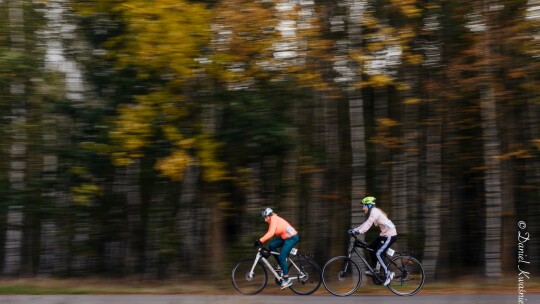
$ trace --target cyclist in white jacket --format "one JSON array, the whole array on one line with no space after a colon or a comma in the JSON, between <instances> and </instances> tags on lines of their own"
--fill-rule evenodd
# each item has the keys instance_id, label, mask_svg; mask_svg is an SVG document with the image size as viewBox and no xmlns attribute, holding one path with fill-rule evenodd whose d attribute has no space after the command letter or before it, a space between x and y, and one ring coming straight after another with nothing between
<instances>
[{"instance_id":1,"label":"cyclist in white jacket","mask_svg":"<svg viewBox=\"0 0 540 304\"><path fill-rule=\"evenodd\" d=\"M386 266L383 259L385 253L396 240L397 238L397 231L395 226L383 211L375 207L376 198L371 196L367 196L362 201L364 213L368 214L368 219L358 227L352 230L356 234L363 234L367 232L373 224L381 229L381 233L377 239L368 246L375 251L369 251L372 259L372 265L375 267L377 260L386 274L386 279L383 286L387 286L391 281L393 279L394 273L389 271ZM372 275L371 273L367 273L368 275Z\"/></svg>"}]
</instances>

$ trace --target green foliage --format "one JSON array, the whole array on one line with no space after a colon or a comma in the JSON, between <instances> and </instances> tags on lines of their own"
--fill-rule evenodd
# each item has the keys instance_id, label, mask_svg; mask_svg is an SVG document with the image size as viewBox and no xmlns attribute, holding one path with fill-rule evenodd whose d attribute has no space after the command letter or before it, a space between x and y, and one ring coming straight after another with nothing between
<instances>
[{"instance_id":1,"label":"green foliage","mask_svg":"<svg viewBox=\"0 0 540 304\"><path fill-rule=\"evenodd\" d=\"M231 94L227 97L228 101L223 110L223 125L225 126L219 134L219 139L227 145L223 148L228 152L223 155L230 155L236 158L241 157L247 162L253 161L269 155L283 157L292 146L294 141L290 132L292 125L287 115L287 108L291 107L294 101L284 99L280 101L255 93L242 92L237 94Z\"/></svg>"},{"instance_id":2,"label":"green foliage","mask_svg":"<svg viewBox=\"0 0 540 304\"><path fill-rule=\"evenodd\" d=\"M29 54L22 52L11 51L8 51L0 53L0 78L7 82L7 80L17 76L27 74L36 71L37 67L37 63Z\"/></svg>"}]
</instances>

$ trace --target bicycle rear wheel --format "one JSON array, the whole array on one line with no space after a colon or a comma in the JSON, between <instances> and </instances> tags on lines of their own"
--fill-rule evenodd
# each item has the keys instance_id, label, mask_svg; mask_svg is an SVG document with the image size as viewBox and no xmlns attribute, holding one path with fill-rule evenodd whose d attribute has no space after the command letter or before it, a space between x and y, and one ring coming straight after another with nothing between
<instances>
[{"instance_id":1,"label":"bicycle rear wheel","mask_svg":"<svg viewBox=\"0 0 540 304\"><path fill-rule=\"evenodd\" d=\"M302 295L307 295L311 294L316 291L319 287L321 283L321 271L319 265L311 259L304 257L299 256L294 259L294 264L289 264L289 275L293 280L293 285L290 286L290 289L297 294Z\"/></svg>"},{"instance_id":2,"label":"bicycle rear wheel","mask_svg":"<svg viewBox=\"0 0 540 304\"><path fill-rule=\"evenodd\" d=\"M232 278L232 282L235 289L241 293L247 295L252 295L256 294L260 292L264 289L267 284L268 278L267 270L262 264L258 263L253 267L255 260L256 259L248 258L250 259L245 259L238 262L233 269L231 274ZM253 268L253 272L251 272L252 268Z\"/></svg>"},{"instance_id":3,"label":"bicycle rear wheel","mask_svg":"<svg viewBox=\"0 0 540 304\"><path fill-rule=\"evenodd\" d=\"M394 278L387 287L395 294L401 296L412 296L421 290L425 282L425 277L422 265L413 257L409 255L399 255L391 259L387 266L390 271L395 273Z\"/></svg>"},{"instance_id":4,"label":"bicycle rear wheel","mask_svg":"<svg viewBox=\"0 0 540 304\"><path fill-rule=\"evenodd\" d=\"M360 286L362 278L360 268L356 262L345 256L338 256L329 260L325 265L323 269L323 284L328 291L334 295L339 296L347 296L353 294Z\"/></svg>"}]
</instances>

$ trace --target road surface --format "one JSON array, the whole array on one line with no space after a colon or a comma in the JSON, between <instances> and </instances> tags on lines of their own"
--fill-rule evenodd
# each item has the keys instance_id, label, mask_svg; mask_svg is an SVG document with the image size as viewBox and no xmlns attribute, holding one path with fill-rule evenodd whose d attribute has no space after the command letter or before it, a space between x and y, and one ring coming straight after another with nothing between
<instances>
[{"instance_id":1,"label":"road surface","mask_svg":"<svg viewBox=\"0 0 540 304\"><path fill-rule=\"evenodd\" d=\"M0 295L0 304L288 304L295 303L328 304L413 304L501 304L518 303L518 298L517 294L480 294L458 295L424 295L420 294L410 297L401 297L393 295L365 295L357 294L342 298L330 295L313 295L309 296L287 295L257 295L253 296L231 295L116 295ZM540 294L525 294L526 303L540 303Z\"/></svg>"}]
</instances>

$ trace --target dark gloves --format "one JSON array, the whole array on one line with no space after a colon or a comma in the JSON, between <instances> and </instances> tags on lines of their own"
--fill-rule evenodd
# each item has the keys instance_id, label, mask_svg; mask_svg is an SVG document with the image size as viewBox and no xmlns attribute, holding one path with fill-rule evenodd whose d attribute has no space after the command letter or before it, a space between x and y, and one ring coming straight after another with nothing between
<instances>
[{"instance_id":1,"label":"dark gloves","mask_svg":"<svg viewBox=\"0 0 540 304\"><path fill-rule=\"evenodd\" d=\"M263 244L261 243L259 239L258 239L254 242L254 246L262 247Z\"/></svg>"},{"instance_id":2,"label":"dark gloves","mask_svg":"<svg viewBox=\"0 0 540 304\"><path fill-rule=\"evenodd\" d=\"M348 231L349 235L353 236L354 235L358 235L359 233L359 232L353 229L349 229Z\"/></svg>"}]
</instances>

